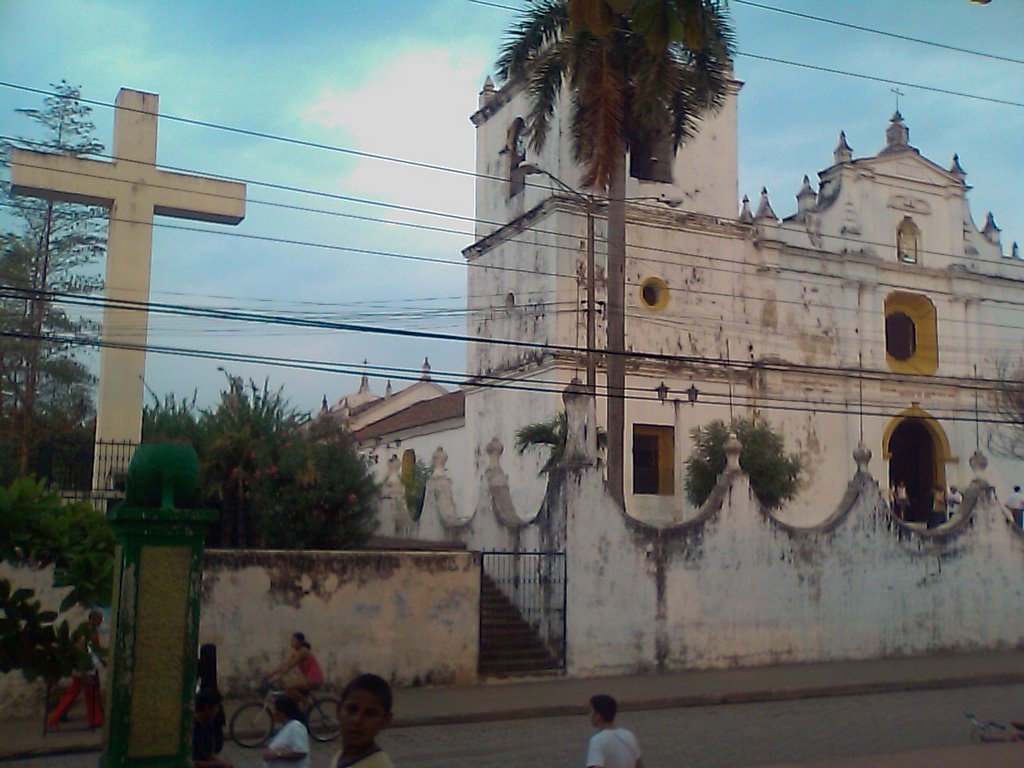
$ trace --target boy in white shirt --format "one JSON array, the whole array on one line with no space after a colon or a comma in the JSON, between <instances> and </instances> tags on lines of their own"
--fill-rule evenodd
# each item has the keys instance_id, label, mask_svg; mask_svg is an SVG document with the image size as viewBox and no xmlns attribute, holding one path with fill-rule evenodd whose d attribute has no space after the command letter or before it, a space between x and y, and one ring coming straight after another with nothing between
<instances>
[{"instance_id":1,"label":"boy in white shirt","mask_svg":"<svg viewBox=\"0 0 1024 768\"><path fill-rule=\"evenodd\" d=\"M605 694L599 694L590 698L590 722L597 730L588 743L587 768L643 768L639 745L634 735L626 729L616 727L614 722L617 711L617 703L613 697Z\"/></svg>"}]
</instances>

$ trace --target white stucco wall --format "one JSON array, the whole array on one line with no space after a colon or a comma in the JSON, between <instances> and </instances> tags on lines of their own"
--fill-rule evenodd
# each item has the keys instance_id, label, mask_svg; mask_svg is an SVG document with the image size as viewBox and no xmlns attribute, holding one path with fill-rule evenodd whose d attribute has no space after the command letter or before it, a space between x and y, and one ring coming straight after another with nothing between
<instances>
[{"instance_id":1,"label":"white stucco wall","mask_svg":"<svg viewBox=\"0 0 1024 768\"><path fill-rule=\"evenodd\" d=\"M478 640L479 570L477 556L467 552L401 552L383 551L329 552L239 551L218 550L206 552L199 641L217 644L220 685L226 696L242 695L287 656L289 636L296 631L304 632L331 683L342 685L356 673L373 671L398 685L469 683L475 681Z\"/></svg>"},{"instance_id":2,"label":"white stucco wall","mask_svg":"<svg viewBox=\"0 0 1024 768\"><path fill-rule=\"evenodd\" d=\"M476 679L478 649L480 564L477 554L464 551L393 552L389 551L329 552L304 551L209 550L205 556L199 643L214 643L218 650L218 671L221 690L228 697L246 696L257 685L261 676L287 658L289 636L297 630L306 633L330 683L341 686L357 672L372 671L401 686L473 683ZM19 672L0 675L0 717L23 716L42 717L44 684L28 684ZM33 588L44 607L56 607L66 591L52 589L52 569L14 569L0 563L0 575L11 578L16 587ZM69 615L73 622L85 617L78 612Z\"/></svg>"},{"instance_id":3,"label":"white stucco wall","mask_svg":"<svg viewBox=\"0 0 1024 768\"><path fill-rule=\"evenodd\" d=\"M628 520L610 503L591 470L581 470L567 486L569 581L569 670L576 675L618 674L644 669L682 669L879 657L940 651L1019 647L1024 638L1024 532L1011 524L997 502L980 501L967 518L930 533L911 529L892 519L875 482L867 475L856 476L824 525L802 529L787 527L759 509L742 474L724 483L720 508L713 503L698 520L659 532Z\"/></svg>"}]
</instances>

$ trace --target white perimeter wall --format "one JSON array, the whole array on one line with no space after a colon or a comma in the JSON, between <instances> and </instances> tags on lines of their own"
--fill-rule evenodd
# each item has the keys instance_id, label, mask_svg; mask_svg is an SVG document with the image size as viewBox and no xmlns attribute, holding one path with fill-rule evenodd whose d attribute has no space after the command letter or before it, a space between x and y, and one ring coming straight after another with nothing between
<instances>
[{"instance_id":1,"label":"white perimeter wall","mask_svg":"<svg viewBox=\"0 0 1024 768\"><path fill-rule=\"evenodd\" d=\"M911 529L891 517L875 481L865 472L854 477L834 513L822 525L801 529L788 527L761 511L744 475L724 476L717 494L697 519L659 532L626 518L608 499L593 469L573 470L566 485L569 574L568 665L572 675L616 674L640 670L720 667L890 656L938 651L1016 648L1024 639L1024 531L1011 524L998 502L982 498L969 514L935 533Z\"/></svg>"},{"instance_id":2,"label":"white perimeter wall","mask_svg":"<svg viewBox=\"0 0 1024 768\"><path fill-rule=\"evenodd\" d=\"M290 634L302 630L312 644L329 682L340 686L358 672L374 672L402 687L424 684L466 684L476 680L478 650L479 556L469 552L310 552L210 550L206 552L199 642L217 644L219 687L228 698L247 695L267 671L277 666L287 656ZM0 676L0 717L24 716L42 719L44 683L27 683L18 671ZM0 563L0 574L12 579L16 587L33 588L43 605L56 607L66 591L52 589L52 569L12 569ZM72 622L85 618L75 612Z\"/></svg>"}]
</instances>

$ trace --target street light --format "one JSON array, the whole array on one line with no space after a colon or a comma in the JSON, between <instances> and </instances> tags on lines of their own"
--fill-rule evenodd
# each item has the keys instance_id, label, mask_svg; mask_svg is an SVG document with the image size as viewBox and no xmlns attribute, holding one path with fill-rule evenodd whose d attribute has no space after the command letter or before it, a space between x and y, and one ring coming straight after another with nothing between
<instances>
[{"instance_id":1,"label":"street light","mask_svg":"<svg viewBox=\"0 0 1024 768\"><path fill-rule=\"evenodd\" d=\"M586 382L588 390L591 394L596 394L596 320L595 233L594 224L595 196L582 193L550 172L531 163L522 163L516 168L525 175L542 175L547 177L581 204L586 215L587 227L586 278L587 307L586 318ZM672 196L662 193L656 196L649 196L626 198L626 202L654 201L676 208L686 200L681 196Z\"/></svg>"},{"instance_id":2,"label":"street light","mask_svg":"<svg viewBox=\"0 0 1024 768\"><path fill-rule=\"evenodd\" d=\"M651 199L677 208L684 199L663 195L629 199L620 191L621 197L608 197L607 340L606 377L608 445L608 483L613 497L619 505L624 505L623 487L625 415L624 409L625 379L624 357L625 353L625 203ZM593 195L585 195L551 173L530 163L523 163L516 168L525 175L538 174L546 176L583 205L587 216L587 288L588 300L587 323L587 383L589 392L596 395L595 319L596 301L594 251L594 219L595 199Z\"/></svg>"}]
</instances>

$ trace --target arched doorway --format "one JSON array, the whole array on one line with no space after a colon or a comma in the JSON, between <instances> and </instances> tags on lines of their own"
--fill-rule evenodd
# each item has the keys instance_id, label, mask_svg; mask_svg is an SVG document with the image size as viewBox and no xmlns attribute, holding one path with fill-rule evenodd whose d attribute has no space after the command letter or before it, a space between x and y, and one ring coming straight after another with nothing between
<instances>
[{"instance_id":1,"label":"arched doorway","mask_svg":"<svg viewBox=\"0 0 1024 768\"><path fill-rule=\"evenodd\" d=\"M889 455L889 482L893 488L902 480L906 485L910 501L910 510L906 517L908 521L926 522L930 513L933 485L944 485L944 480L937 477L936 447L931 434L920 418L909 418L901 421L891 434L888 445Z\"/></svg>"},{"instance_id":2,"label":"arched doorway","mask_svg":"<svg viewBox=\"0 0 1024 768\"><path fill-rule=\"evenodd\" d=\"M946 463L956 460L951 456L949 444L945 434L938 422L915 402L911 408L905 410L890 422L883 435L883 455L888 461L890 486L895 488L901 479L906 485L911 505L906 520L926 523L930 515L933 486L946 487Z\"/></svg>"}]
</instances>

